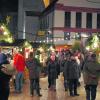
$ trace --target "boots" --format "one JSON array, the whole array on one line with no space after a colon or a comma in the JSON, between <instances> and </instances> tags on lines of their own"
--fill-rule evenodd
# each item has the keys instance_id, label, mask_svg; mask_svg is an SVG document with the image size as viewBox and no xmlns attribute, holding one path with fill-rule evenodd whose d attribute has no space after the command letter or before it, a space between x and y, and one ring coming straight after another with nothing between
<instances>
[{"instance_id":1,"label":"boots","mask_svg":"<svg viewBox=\"0 0 100 100\"><path fill-rule=\"evenodd\" d=\"M42 94L40 94L40 89L39 88L35 91L37 91L37 95L40 96L42 96Z\"/></svg>"},{"instance_id":2,"label":"boots","mask_svg":"<svg viewBox=\"0 0 100 100\"><path fill-rule=\"evenodd\" d=\"M78 92L77 94L77 89L75 89L74 92L74 96L79 96Z\"/></svg>"},{"instance_id":3,"label":"boots","mask_svg":"<svg viewBox=\"0 0 100 100\"><path fill-rule=\"evenodd\" d=\"M85 86L86 96L86 100L90 100L90 88Z\"/></svg>"}]
</instances>

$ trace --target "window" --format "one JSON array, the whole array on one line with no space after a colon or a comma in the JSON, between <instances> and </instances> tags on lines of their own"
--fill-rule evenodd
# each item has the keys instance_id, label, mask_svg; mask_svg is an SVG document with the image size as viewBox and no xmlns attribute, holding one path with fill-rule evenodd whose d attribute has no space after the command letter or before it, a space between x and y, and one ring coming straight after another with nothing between
<instances>
[{"instance_id":1,"label":"window","mask_svg":"<svg viewBox=\"0 0 100 100\"><path fill-rule=\"evenodd\" d=\"M47 29L49 26L49 14L47 17Z\"/></svg>"},{"instance_id":2,"label":"window","mask_svg":"<svg viewBox=\"0 0 100 100\"><path fill-rule=\"evenodd\" d=\"M43 29L45 29L45 24L46 26L45 22L45 18L43 16Z\"/></svg>"},{"instance_id":3,"label":"window","mask_svg":"<svg viewBox=\"0 0 100 100\"><path fill-rule=\"evenodd\" d=\"M47 26L48 23L47 22L47 15L45 18L45 28L49 28Z\"/></svg>"},{"instance_id":4,"label":"window","mask_svg":"<svg viewBox=\"0 0 100 100\"><path fill-rule=\"evenodd\" d=\"M70 33L68 32L64 32L64 40L70 40Z\"/></svg>"},{"instance_id":5,"label":"window","mask_svg":"<svg viewBox=\"0 0 100 100\"><path fill-rule=\"evenodd\" d=\"M80 40L81 38L81 33L75 33L75 38L76 40Z\"/></svg>"},{"instance_id":6,"label":"window","mask_svg":"<svg viewBox=\"0 0 100 100\"><path fill-rule=\"evenodd\" d=\"M97 16L97 28L100 28L100 13L98 13Z\"/></svg>"},{"instance_id":7,"label":"window","mask_svg":"<svg viewBox=\"0 0 100 100\"><path fill-rule=\"evenodd\" d=\"M81 22L82 14L79 12L77 12L76 15L76 28L81 28Z\"/></svg>"},{"instance_id":8,"label":"window","mask_svg":"<svg viewBox=\"0 0 100 100\"><path fill-rule=\"evenodd\" d=\"M100 40L100 33L99 31L97 35Z\"/></svg>"},{"instance_id":9,"label":"window","mask_svg":"<svg viewBox=\"0 0 100 100\"><path fill-rule=\"evenodd\" d=\"M86 22L87 20L86 27L88 28L92 28L92 13L87 13L87 17Z\"/></svg>"},{"instance_id":10,"label":"window","mask_svg":"<svg viewBox=\"0 0 100 100\"><path fill-rule=\"evenodd\" d=\"M71 25L71 12L65 12L65 27L70 27Z\"/></svg>"}]
</instances>

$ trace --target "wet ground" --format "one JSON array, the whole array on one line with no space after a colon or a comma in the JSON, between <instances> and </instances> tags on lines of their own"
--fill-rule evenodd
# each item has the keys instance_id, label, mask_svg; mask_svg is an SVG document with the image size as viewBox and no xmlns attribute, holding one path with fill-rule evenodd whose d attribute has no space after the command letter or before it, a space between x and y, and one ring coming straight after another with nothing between
<instances>
[{"instance_id":1,"label":"wet ground","mask_svg":"<svg viewBox=\"0 0 100 100\"><path fill-rule=\"evenodd\" d=\"M27 80L25 81L22 93L18 94L15 93L13 88L11 88L11 92L10 95L9 100L86 100L85 98L85 94L84 85L82 79L81 80L81 85L78 89L78 93L81 95L76 97L70 97L69 94L68 90L67 93L66 91L65 93L63 83L63 79L62 74L59 78L58 80L57 78L57 84L56 89L57 89L55 93L55 91L51 91L47 88L48 86L47 77L43 78L40 79L41 91L42 97L39 97L35 95L36 96L31 97L29 91L29 80ZM96 100L100 100L100 85L98 88L97 96Z\"/></svg>"}]
</instances>

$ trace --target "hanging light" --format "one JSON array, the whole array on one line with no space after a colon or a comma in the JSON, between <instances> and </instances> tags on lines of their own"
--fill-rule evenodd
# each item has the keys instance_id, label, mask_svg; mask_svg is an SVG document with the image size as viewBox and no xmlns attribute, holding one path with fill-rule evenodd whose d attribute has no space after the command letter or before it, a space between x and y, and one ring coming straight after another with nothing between
<instances>
[{"instance_id":1,"label":"hanging light","mask_svg":"<svg viewBox=\"0 0 100 100\"><path fill-rule=\"evenodd\" d=\"M4 35L8 35L8 32L4 31L6 32L3 32Z\"/></svg>"},{"instance_id":2,"label":"hanging light","mask_svg":"<svg viewBox=\"0 0 100 100\"><path fill-rule=\"evenodd\" d=\"M86 50L90 51L88 50L90 50L90 46L86 46Z\"/></svg>"}]
</instances>

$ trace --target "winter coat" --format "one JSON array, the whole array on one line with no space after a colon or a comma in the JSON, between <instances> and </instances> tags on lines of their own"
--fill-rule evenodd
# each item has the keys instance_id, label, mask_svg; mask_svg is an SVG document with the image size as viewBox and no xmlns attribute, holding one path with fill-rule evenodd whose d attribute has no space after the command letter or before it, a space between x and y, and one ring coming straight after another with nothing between
<instances>
[{"instance_id":1,"label":"winter coat","mask_svg":"<svg viewBox=\"0 0 100 100\"><path fill-rule=\"evenodd\" d=\"M80 76L79 75L80 72L79 67L76 61L74 60L70 60L72 61L66 61L64 67L64 78L65 80L72 79L79 79Z\"/></svg>"},{"instance_id":2,"label":"winter coat","mask_svg":"<svg viewBox=\"0 0 100 100\"><path fill-rule=\"evenodd\" d=\"M100 74L100 64L94 61L88 61L84 64L83 71L83 75L84 83L87 85L97 85L99 80Z\"/></svg>"},{"instance_id":3,"label":"winter coat","mask_svg":"<svg viewBox=\"0 0 100 100\"><path fill-rule=\"evenodd\" d=\"M48 75L49 79L56 79L57 77L57 62L55 61L49 60L47 67L48 69Z\"/></svg>"},{"instance_id":4,"label":"winter coat","mask_svg":"<svg viewBox=\"0 0 100 100\"><path fill-rule=\"evenodd\" d=\"M35 59L28 59L26 62L26 67L28 68L29 72L29 77L30 79L34 79L39 78L40 74L40 70L41 72L40 67L41 66L40 63L36 60L38 59L33 58Z\"/></svg>"},{"instance_id":5,"label":"winter coat","mask_svg":"<svg viewBox=\"0 0 100 100\"><path fill-rule=\"evenodd\" d=\"M56 60L56 66L57 76L57 78L59 74L60 76L60 65L57 57Z\"/></svg>"},{"instance_id":6,"label":"winter coat","mask_svg":"<svg viewBox=\"0 0 100 100\"><path fill-rule=\"evenodd\" d=\"M9 81L10 81L11 75L8 75L6 74L2 71L2 68L3 68L3 64L7 65L6 64L9 64L9 61L7 60L7 56L5 54L0 54L0 55L2 55L2 56L0 56L0 61L1 61L1 64L0 64L0 98L3 98L4 97L8 99L8 96L9 96L9 91L10 91L10 88L9 88ZM5 96L6 96L6 97ZM3 100L3 99L2 100Z\"/></svg>"},{"instance_id":7,"label":"winter coat","mask_svg":"<svg viewBox=\"0 0 100 100\"><path fill-rule=\"evenodd\" d=\"M0 70L0 89L3 88L9 88L9 80L10 82L11 75L8 75L4 73Z\"/></svg>"},{"instance_id":8,"label":"winter coat","mask_svg":"<svg viewBox=\"0 0 100 100\"><path fill-rule=\"evenodd\" d=\"M0 53L0 65L4 64L7 60L7 56L3 53Z\"/></svg>"}]
</instances>

